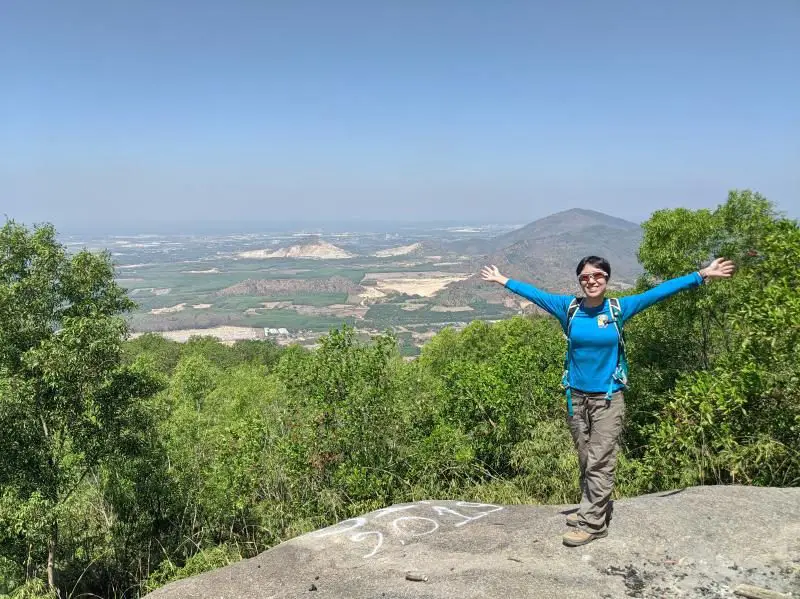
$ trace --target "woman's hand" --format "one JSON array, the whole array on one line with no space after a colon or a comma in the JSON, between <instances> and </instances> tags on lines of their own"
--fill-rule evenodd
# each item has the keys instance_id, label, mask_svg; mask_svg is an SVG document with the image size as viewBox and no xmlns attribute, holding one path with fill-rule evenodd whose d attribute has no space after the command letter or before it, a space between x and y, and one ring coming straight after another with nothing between
<instances>
[{"instance_id":1,"label":"woman's hand","mask_svg":"<svg viewBox=\"0 0 800 599\"><path fill-rule=\"evenodd\" d=\"M483 280L497 283L504 286L509 279L501 274L498 269L494 264L490 266L484 266L481 271L481 275Z\"/></svg>"},{"instance_id":2,"label":"woman's hand","mask_svg":"<svg viewBox=\"0 0 800 599\"><path fill-rule=\"evenodd\" d=\"M710 265L699 271L699 273L703 278L705 280L721 278L728 278L733 274L735 267L734 263L732 261L722 258L716 258Z\"/></svg>"}]
</instances>

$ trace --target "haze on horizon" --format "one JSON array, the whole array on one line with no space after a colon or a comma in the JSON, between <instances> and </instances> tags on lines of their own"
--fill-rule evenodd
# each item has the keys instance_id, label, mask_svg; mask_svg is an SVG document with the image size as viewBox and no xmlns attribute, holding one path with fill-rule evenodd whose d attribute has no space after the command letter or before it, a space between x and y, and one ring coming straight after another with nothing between
<instances>
[{"instance_id":1,"label":"haze on horizon","mask_svg":"<svg viewBox=\"0 0 800 599\"><path fill-rule=\"evenodd\" d=\"M351 0L334 3L305 0L287 3L189 1L112 3L98 1L14 0L4 4L0 28L0 214L25 223L48 221L63 229L115 226L161 228L180 223L247 223L285 221L398 221L526 222L572 207L588 208L639 222L659 207L716 207L733 187L759 190L792 217L800 216L800 5L796 0L651 3L634 0L494 3L446 0L383 3Z\"/></svg>"}]
</instances>

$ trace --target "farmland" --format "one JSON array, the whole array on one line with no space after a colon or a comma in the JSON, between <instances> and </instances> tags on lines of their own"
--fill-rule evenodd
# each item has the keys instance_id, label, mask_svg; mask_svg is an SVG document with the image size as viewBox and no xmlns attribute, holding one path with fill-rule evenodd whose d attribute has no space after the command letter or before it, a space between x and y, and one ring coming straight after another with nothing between
<instances>
[{"instance_id":1,"label":"farmland","mask_svg":"<svg viewBox=\"0 0 800 599\"><path fill-rule=\"evenodd\" d=\"M613 283L623 289L636 275L636 262L631 250L639 236L638 225L589 211L566 211L521 227L514 225L385 225L366 230L349 231L333 226L308 230L268 227L252 233L144 234L121 236L66 236L67 247L109 251L115 263L117 280L138 306L128 317L133 335L153 332L181 340L196 334L210 334L230 343L238 339L271 339L282 344L298 343L313 347L320 335L346 323L366 335L390 331L396 335L404 352L412 355L428 336L446 326L460 327L473 320L495 320L535 310L527 301L482 282L476 274L483 263L497 263L509 276L523 278L552 291L573 292L570 272L577 257L597 245L620 267Z\"/></svg>"},{"instance_id":2,"label":"farmland","mask_svg":"<svg viewBox=\"0 0 800 599\"><path fill-rule=\"evenodd\" d=\"M313 345L318 336L345 323L369 335L391 329L411 354L416 340L446 325L459 325L476 318L498 318L514 312L502 306L491 306L480 300L475 306L449 307L440 304L436 296L450 285L475 276L473 258L446 249L447 244L471 238L489 238L513 227L482 227L478 228L421 226L400 231L342 233L278 231L248 234L190 235L151 235L72 237L66 239L68 246L110 251L116 266L117 279L138 306L128 319L134 335L153 331L181 341L192 334L207 333L228 341L247 338L275 338L276 342Z\"/></svg>"}]
</instances>

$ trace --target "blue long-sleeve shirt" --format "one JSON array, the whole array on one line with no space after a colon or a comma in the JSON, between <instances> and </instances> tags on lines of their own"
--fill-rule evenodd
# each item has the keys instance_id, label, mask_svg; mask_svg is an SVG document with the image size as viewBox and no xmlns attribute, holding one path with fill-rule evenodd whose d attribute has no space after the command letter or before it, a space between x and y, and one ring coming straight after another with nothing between
<instances>
[{"instance_id":1,"label":"blue long-sleeve shirt","mask_svg":"<svg viewBox=\"0 0 800 599\"><path fill-rule=\"evenodd\" d=\"M591 308L581 305L574 315L571 327L568 360L569 386L575 389L593 393L607 391L618 363L618 338L616 326L607 322L612 318L607 301L599 306ZM702 276L697 272L666 281L651 289L640 294L619 298L623 323L650 306L681 291L699 286L702 282ZM545 292L530 284L509 279L506 285L508 289L530 301L557 318L566 332L567 329L567 311L575 295L558 295ZM614 390L621 388L621 384L615 383Z\"/></svg>"}]
</instances>

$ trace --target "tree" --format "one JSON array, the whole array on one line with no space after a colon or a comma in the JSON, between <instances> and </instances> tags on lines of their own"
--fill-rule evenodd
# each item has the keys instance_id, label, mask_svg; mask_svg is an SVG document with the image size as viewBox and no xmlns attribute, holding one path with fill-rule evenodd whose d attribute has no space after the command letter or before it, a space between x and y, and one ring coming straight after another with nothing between
<instances>
[{"instance_id":1,"label":"tree","mask_svg":"<svg viewBox=\"0 0 800 599\"><path fill-rule=\"evenodd\" d=\"M402 361L397 353L396 340L388 335L375 336L370 343L359 342L354 329L345 325L320 339L320 347L313 352L285 352L276 372L284 385L292 408L290 444L298 457L296 466L312 496L320 489L337 489L333 495L320 494L315 500L330 506L319 510L337 519L346 513L339 508L356 513L385 505L397 481L397 475L402 459L398 450L408 429L401 407L405 389L398 388L398 371L402 369Z\"/></svg>"},{"instance_id":2,"label":"tree","mask_svg":"<svg viewBox=\"0 0 800 599\"><path fill-rule=\"evenodd\" d=\"M442 332L427 343L418 361L421 367L429 372L440 399L439 423L445 426L430 437L438 441L445 431L456 431L468 440L474 460L473 471L480 469L479 484L495 480L505 480L505 492L512 490L512 495L500 495L511 501L525 493L539 501L567 502L573 499L577 489L577 465L567 427L562 423L566 412L564 393L560 385L565 347L561 328L552 317L517 317L491 325L475 321L460 332ZM451 434L451 445L455 445L459 434Z\"/></svg>"},{"instance_id":3,"label":"tree","mask_svg":"<svg viewBox=\"0 0 800 599\"><path fill-rule=\"evenodd\" d=\"M736 482L782 486L800 484L800 452L796 449L800 431L800 410L796 401L800 386L800 326L794 316L800 308L797 267L800 256L800 229L797 222L778 215L767 199L750 191L734 191L716 211L660 210L644 225L645 233L639 257L651 278L667 278L690 271L716 255L734 259L739 272L729 281L704 286L696 292L681 295L657 305L633 321L628 331L634 382L630 403L638 408L628 440L640 448L647 490L679 485Z\"/></svg>"},{"instance_id":4,"label":"tree","mask_svg":"<svg viewBox=\"0 0 800 599\"><path fill-rule=\"evenodd\" d=\"M136 420L138 401L155 393L160 380L138 364L123 365L122 345L128 330L121 315L134 306L116 282L109 253L94 254L84 250L69 256L49 224L29 229L10 220L0 230L0 427L5 432L0 438L0 552L9 554L25 552L38 573L44 561L48 586L58 593L59 521L71 497L92 471L112 456L132 451L133 437L127 434Z\"/></svg>"}]
</instances>

